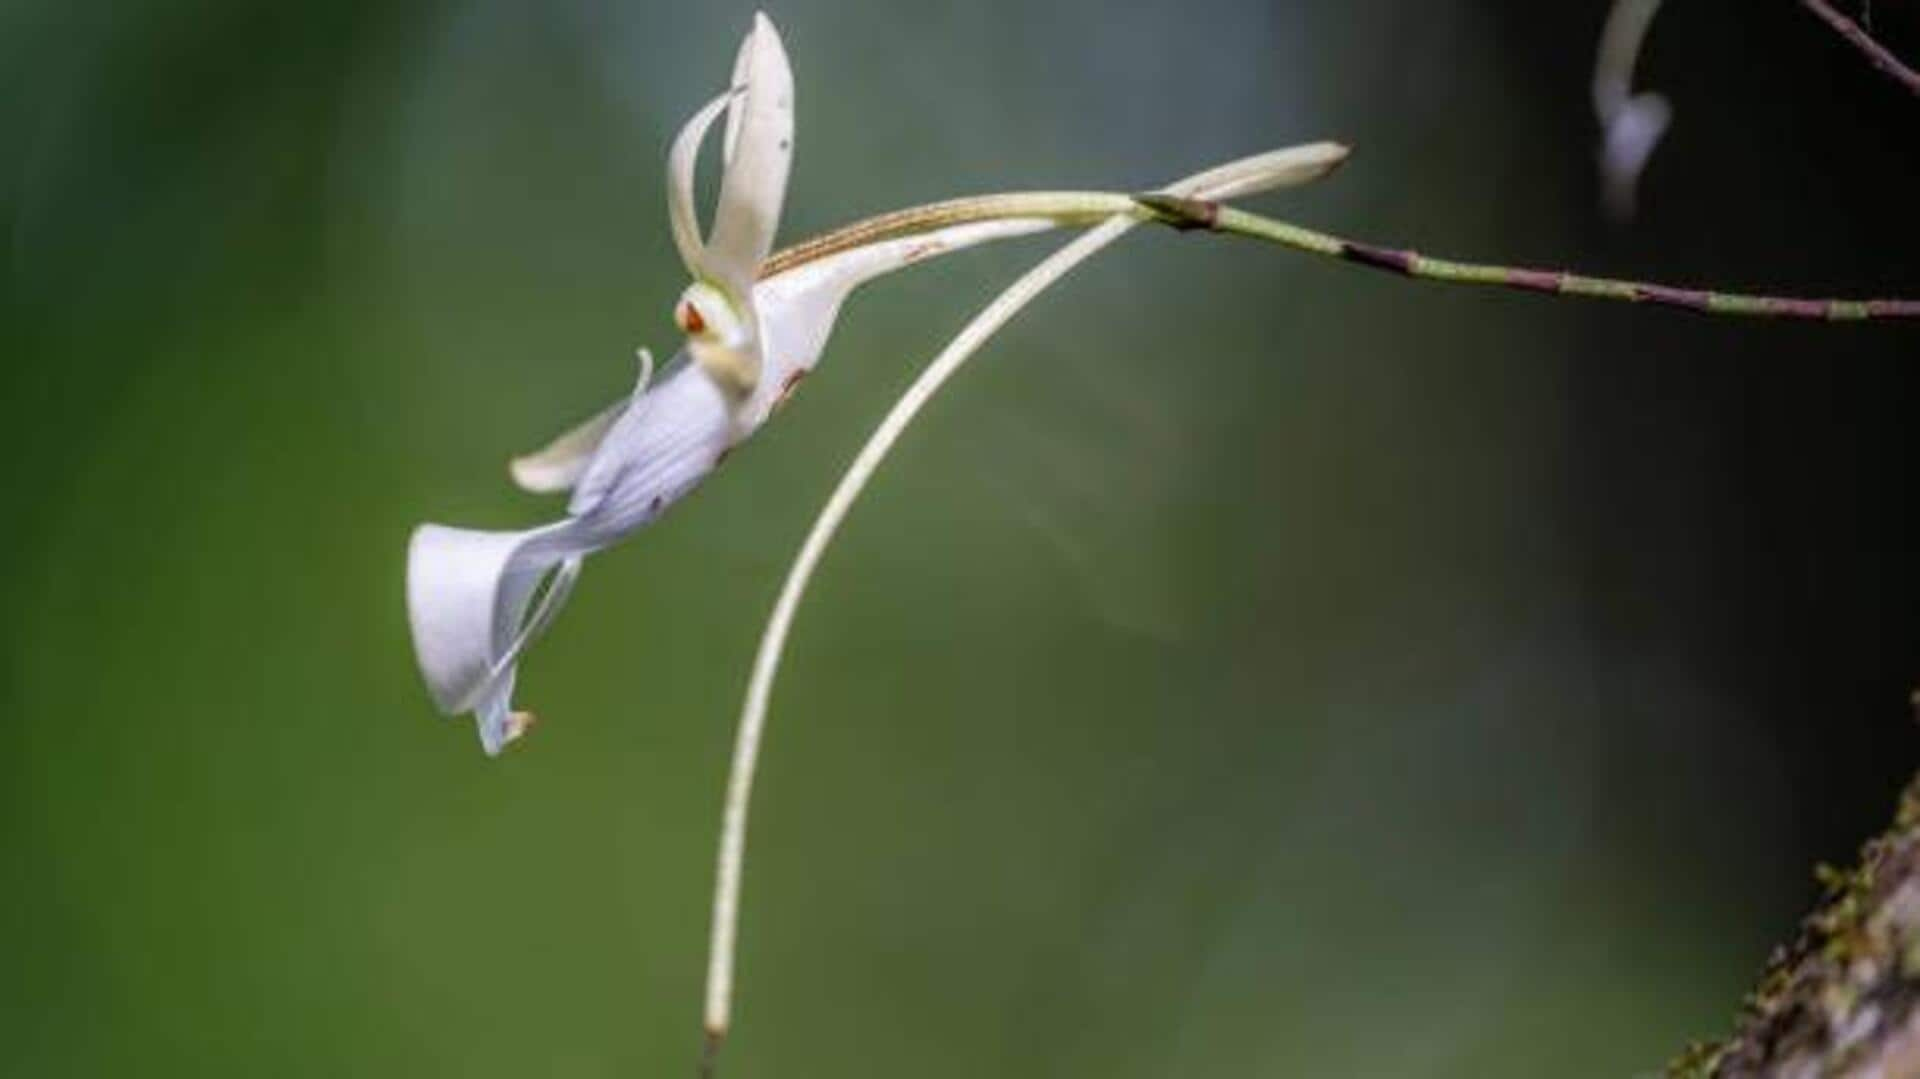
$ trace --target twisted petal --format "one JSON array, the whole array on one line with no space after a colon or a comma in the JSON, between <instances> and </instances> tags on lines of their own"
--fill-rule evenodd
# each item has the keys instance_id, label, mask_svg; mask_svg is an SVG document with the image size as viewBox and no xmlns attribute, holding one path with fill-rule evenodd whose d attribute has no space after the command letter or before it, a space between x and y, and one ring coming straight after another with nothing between
<instances>
[{"instance_id":1,"label":"twisted petal","mask_svg":"<svg viewBox=\"0 0 1920 1079\"><path fill-rule=\"evenodd\" d=\"M740 434L727 398L702 369L679 357L655 387L622 404L580 478L567 519L523 532L478 531L427 524L416 529L409 545L407 584L409 618L419 665L436 706L445 714L474 713L485 752L493 756L521 733L532 718L511 708L519 655L542 634L568 598L586 554L604 548L654 520L706 476Z\"/></svg>"},{"instance_id":2,"label":"twisted petal","mask_svg":"<svg viewBox=\"0 0 1920 1079\"><path fill-rule=\"evenodd\" d=\"M794 129L793 80L787 56L777 31L764 14L756 14L753 26L744 41L735 68L735 90L745 90L730 106L725 143L727 161L707 252L708 263L721 278L743 294L751 285L759 266L771 250L779 220L792 157Z\"/></svg>"},{"instance_id":3,"label":"twisted petal","mask_svg":"<svg viewBox=\"0 0 1920 1079\"><path fill-rule=\"evenodd\" d=\"M580 566L580 556L592 547L581 542L571 521L522 532L486 532L425 524L415 530L409 546L407 590L409 618L420 668L436 705L446 714L474 711L484 749L491 756L518 735L526 720L510 710L510 698L518 655L542 632L567 599ZM527 610L543 579L548 581L538 609L529 618Z\"/></svg>"}]
</instances>

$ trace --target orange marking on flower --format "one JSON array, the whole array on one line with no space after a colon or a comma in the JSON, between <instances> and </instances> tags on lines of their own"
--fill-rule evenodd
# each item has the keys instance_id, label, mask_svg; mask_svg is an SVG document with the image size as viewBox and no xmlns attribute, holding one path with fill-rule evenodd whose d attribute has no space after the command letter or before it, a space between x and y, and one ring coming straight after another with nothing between
<instances>
[{"instance_id":1,"label":"orange marking on flower","mask_svg":"<svg viewBox=\"0 0 1920 1079\"><path fill-rule=\"evenodd\" d=\"M679 316L677 320L684 331L690 334L698 334L704 332L708 326L696 306L690 303L683 303L678 312Z\"/></svg>"}]
</instances>

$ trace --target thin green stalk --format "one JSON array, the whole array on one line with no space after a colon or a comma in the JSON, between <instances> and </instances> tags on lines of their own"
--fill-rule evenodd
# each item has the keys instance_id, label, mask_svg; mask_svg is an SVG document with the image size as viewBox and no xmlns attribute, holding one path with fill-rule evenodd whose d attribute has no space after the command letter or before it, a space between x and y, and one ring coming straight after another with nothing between
<instances>
[{"instance_id":1,"label":"thin green stalk","mask_svg":"<svg viewBox=\"0 0 1920 1079\"><path fill-rule=\"evenodd\" d=\"M1677 308L1714 315L1836 321L1920 318L1920 299L1816 299L1746 294L1520 267L1457 261L1363 243L1207 201L1146 193L1136 197L1160 222L1182 230L1207 230L1271 242L1291 248L1413 278L1468 285L1478 285Z\"/></svg>"},{"instance_id":2,"label":"thin green stalk","mask_svg":"<svg viewBox=\"0 0 1920 1079\"><path fill-rule=\"evenodd\" d=\"M995 194L929 204L862 220L776 253L762 266L761 277L770 277L861 245L971 222L1023 217L1046 218L1064 226L1089 225L1114 216L1154 221L1182 230L1205 230L1260 240L1413 278L1678 308L1705 314L1824 321L1852 321L1920 318L1920 300L1903 298L1841 299L1759 295L1515 266L1459 261L1351 240L1211 201L1161 194L1127 195L1105 192L1052 191Z\"/></svg>"}]
</instances>

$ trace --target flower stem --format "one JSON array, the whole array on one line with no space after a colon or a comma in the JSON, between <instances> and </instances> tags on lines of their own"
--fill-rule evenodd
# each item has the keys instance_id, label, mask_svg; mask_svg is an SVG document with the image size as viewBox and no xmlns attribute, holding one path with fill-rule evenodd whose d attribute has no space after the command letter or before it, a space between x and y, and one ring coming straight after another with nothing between
<instances>
[{"instance_id":1,"label":"flower stem","mask_svg":"<svg viewBox=\"0 0 1920 1079\"><path fill-rule=\"evenodd\" d=\"M1920 97L1920 74L1906 64L1870 34L1857 22L1838 11L1826 0L1801 0L1802 6L1826 23L1864 55L1874 67L1903 85L1910 92Z\"/></svg>"},{"instance_id":2,"label":"flower stem","mask_svg":"<svg viewBox=\"0 0 1920 1079\"><path fill-rule=\"evenodd\" d=\"M762 267L761 278L772 277L853 247L970 222L1019 218L1048 219L1062 226L1087 225L1117 216L1161 223L1184 231L1198 229L1256 239L1413 278L1678 308L1705 314L1826 321L1851 321L1920 318L1920 300L1904 298L1840 299L1759 295L1515 266L1458 261L1351 240L1211 201L1161 193L1131 196L1106 192L1051 191L998 194L951 200L902 210L857 222L776 253Z\"/></svg>"},{"instance_id":3,"label":"flower stem","mask_svg":"<svg viewBox=\"0 0 1920 1079\"><path fill-rule=\"evenodd\" d=\"M1529 268L1457 261L1359 242L1208 201L1148 193L1137 198L1161 222L1181 230L1207 230L1271 242L1291 248L1413 278L1680 308L1705 314L1832 321L1920 318L1920 299L1815 299L1745 294Z\"/></svg>"}]
</instances>

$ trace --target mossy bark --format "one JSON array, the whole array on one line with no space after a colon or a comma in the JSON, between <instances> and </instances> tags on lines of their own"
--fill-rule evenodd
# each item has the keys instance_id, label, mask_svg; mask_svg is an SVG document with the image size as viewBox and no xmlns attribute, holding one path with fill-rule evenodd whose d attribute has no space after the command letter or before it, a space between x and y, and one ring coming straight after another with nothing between
<instances>
[{"instance_id":1,"label":"mossy bark","mask_svg":"<svg viewBox=\"0 0 1920 1079\"><path fill-rule=\"evenodd\" d=\"M1827 891L1819 907L1803 921L1797 940L1776 951L1758 988L1747 999L1732 1036L1721 1042L1693 1046L1669 1065L1668 1074L1676 1079L1779 1077L1783 1079L1920 1079L1920 775L1903 792L1892 828L1864 844L1858 864L1850 870L1820 869Z\"/></svg>"}]
</instances>

